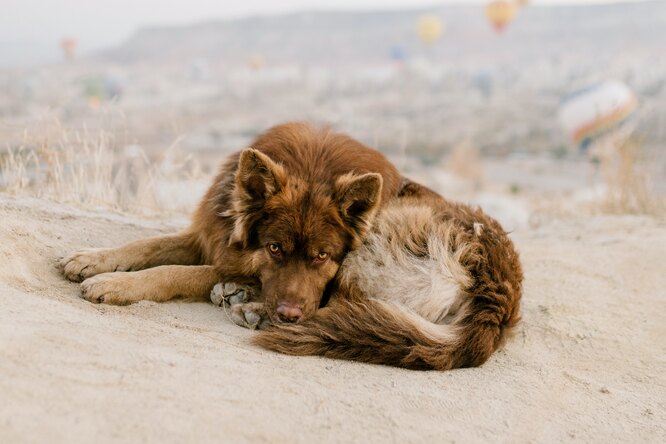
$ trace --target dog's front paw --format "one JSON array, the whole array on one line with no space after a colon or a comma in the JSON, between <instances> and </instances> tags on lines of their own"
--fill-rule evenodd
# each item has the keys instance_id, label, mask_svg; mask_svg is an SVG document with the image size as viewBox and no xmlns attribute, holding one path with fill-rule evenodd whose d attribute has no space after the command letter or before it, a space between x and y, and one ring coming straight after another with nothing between
<instances>
[{"instance_id":1,"label":"dog's front paw","mask_svg":"<svg viewBox=\"0 0 666 444\"><path fill-rule=\"evenodd\" d=\"M257 329L261 330L266 328L271 325L271 322L264 307L264 303L254 302L242 303L231 306L229 310L229 314L232 321L237 325L251 329Z\"/></svg>"},{"instance_id":2,"label":"dog's front paw","mask_svg":"<svg viewBox=\"0 0 666 444\"><path fill-rule=\"evenodd\" d=\"M76 282L81 282L93 276L103 273L114 271L125 271L122 267L117 264L113 263L110 259L109 249L86 249L74 253L60 261L60 264L64 275L68 280Z\"/></svg>"},{"instance_id":3,"label":"dog's front paw","mask_svg":"<svg viewBox=\"0 0 666 444\"><path fill-rule=\"evenodd\" d=\"M248 287L241 287L234 283L218 283L213 288L210 295L211 302L215 305L220 306L224 304L233 305L241 304L249 301L253 294L252 290Z\"/></svg>"},{"instance_id":4,"label":"dog's front paw","mask_svg":"<svg viewBox=\"0 0 666 444\"><path fill-rule=\"evenodd\" d=\"M81 283L82 292L81 297L86 300L93 303L102 303L114 305L126 305L144 299L151 299L145 292L141 281L130 276L134 273L121 273L105 273L97 275L87 279Z\"/></svg>"}]
</instances>

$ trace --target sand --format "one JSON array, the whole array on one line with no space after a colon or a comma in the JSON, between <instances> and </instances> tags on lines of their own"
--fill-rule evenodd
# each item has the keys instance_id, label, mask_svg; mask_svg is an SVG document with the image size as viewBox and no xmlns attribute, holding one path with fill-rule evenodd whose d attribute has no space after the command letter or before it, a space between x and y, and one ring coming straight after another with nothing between
<instances>
[{"instance_id":1,"label":"sand","mask_svg":"<svg viewBox=\"0 0 666 444\"><path fill-rule=\"evenodd\" d=\"M0 443L155 442L555 442L664 442L666 438L666 223L645 217L612 216L550 221L537 228L526 228L513 233L525 266L524 320L513 338L482 367L444 372L419 372L324 359L287 357L258 349L247 343L253 333L230 324L220 308L204 303L141 303L127 307L93 305L79 298L79 285L63 281L56 267L58 257L78 248L112 246L147 236L172 231L184 222L139 220L102 211L87 211L39 200L0 197Z\"/></svg>"}]
</instances>

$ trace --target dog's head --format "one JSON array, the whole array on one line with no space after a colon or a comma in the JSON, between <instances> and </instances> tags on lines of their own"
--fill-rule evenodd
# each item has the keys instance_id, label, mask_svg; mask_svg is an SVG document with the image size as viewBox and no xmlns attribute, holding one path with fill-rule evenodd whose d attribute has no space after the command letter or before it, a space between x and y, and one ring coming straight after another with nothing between
<instances>
[{"instance_id":1,"label":"dog's head","mask_svg":"<svg viewBox=\"0 0 666 444\"><path fill-rule=\"evenodd\" d=\"M235 179L235 187L232 199L234 224L229 243L252 252L252 262L261 282L267 310L273 321L293 322L307 318L317 310L327 284L332 280L347 252L359 244L369 228L380 203L382 184L382 176L375 173L358 174L350 173L332 179L330 183L309 183L303 179L286 173L283 167L258 150L246 149L241 153Z\"/></svg>"}]
</instances>

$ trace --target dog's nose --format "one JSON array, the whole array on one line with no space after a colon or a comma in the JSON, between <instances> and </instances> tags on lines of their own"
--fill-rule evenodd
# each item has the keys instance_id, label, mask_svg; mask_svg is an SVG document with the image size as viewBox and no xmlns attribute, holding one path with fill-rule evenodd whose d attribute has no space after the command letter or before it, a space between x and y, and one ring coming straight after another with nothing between
<instances>
[{"instance_id":1,"label":"dog's nose","mask_svg":"<svg viewBox=\"0 0 666 444\"><path fill-rule=\"evenodd\" d=\"M302 310L300 306L294 304L286 303L280 303L277 308L277 312L281 321L288 322L296 322L301 318L302 314Z\"/></svg>"}]
</instances>

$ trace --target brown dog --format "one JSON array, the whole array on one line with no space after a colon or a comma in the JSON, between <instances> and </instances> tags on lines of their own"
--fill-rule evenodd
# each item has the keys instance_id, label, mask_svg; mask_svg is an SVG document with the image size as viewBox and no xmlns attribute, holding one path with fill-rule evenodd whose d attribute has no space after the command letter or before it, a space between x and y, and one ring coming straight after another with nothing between
<instances>
[{"instance_id":1,"label":"brown dog","mask_svg":"<svg viewBox=\"0 0 666 444\"><path fill-rule=\"evenodd\" d=\"M401 181L399 173L383 155L344 135L298 123L291 123L272 128L254 141L251 148L232 156L224 165L201 203L190 227L180 234L139 241L118 249L84 250L65 258L62 263L65 276L72 281L82 281L83 297L94 303L127 304L141 300L166 301L177 297L199 300L208 300L212 286L221 281L261 287L260 300L233 308L236 318L251 314L253 318L269 316L272 320L292 322L312 315L318 307L327 285L334 277L345 255L360 243L380 207L396 195Z\"/></svg>"},{"instance_id":2,"label":"brown dog","mask_svg":"<svg viewBox=\"0 0 666 444\"><path fill-rule=\"evenodd\" d=\"M64 273L70 280L83 280L83 297L93 302L125 304L144 299L163 301L178 297L206 300L213 285L222 280L260 289L256 300L232 306L232 317L239 325L254 326L269 318L275 326L255 336L255 342L264 347L293 355L319 355L420 369L445 369L482 364L500 344L504 331L518 323L522 273L517 253L500 225L481 211L447 201L429 189L401 178L393 166L380 154L343 135L301 124L286 124L270 130L255 140L252 148L232 157L224 166L200 206L189 229L180 234L137 242L116 250L86 250L63 260ZM324 295L331 303L318 310Z\"/></svg>"}]
</instances>

